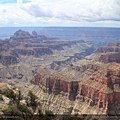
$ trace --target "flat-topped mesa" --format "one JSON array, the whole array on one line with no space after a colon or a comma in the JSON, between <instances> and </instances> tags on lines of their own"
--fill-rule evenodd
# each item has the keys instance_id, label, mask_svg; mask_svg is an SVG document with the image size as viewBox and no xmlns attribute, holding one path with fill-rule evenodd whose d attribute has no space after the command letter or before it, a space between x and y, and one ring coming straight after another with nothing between
<instances>
[{"instance_id":1,"label":"flat-topped mesa","mask_svg":"<svg viewBox=\"0 0 120 120\"><path fill-rule=\"evenodd\" d=\"M43 70L40 70L34 77L31 81L33 83L39 85L39 86L43 91L48 93L50 94L52 93L56 95L59 94L63 94L61 95L66 96L71 100L75 100L77 94L78 82L79 81L73 81L69 78L59 74L52 75L47 72Z\"/></svg>"}]
</instances>

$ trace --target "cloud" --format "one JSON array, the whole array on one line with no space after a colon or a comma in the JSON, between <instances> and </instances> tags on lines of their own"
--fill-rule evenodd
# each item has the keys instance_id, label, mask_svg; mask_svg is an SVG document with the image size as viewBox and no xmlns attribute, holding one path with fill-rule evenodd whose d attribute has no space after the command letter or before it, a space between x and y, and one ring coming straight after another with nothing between
<instances>
[{"instance_id":1,"label":"cloud","mask_svg":"<svg viewBox=\"0 0 120 120\"><path fill-rule=\"evenodd\" d=\"M48 0L31 0L31 2L24 4L22 4L21 8L25 11L32 16L39 18L44 17L61 19L65 20L78 21L76 22L85 21L89 21L89 22L110 20L117 21L115 20L119 21L120 19L120 13L119 15L120 8L120 4L119 0L110 0L112 1L106 0L100 0L94 1L96 0L91 0L91 2L88 2L88 0L86 0L86 2L81 1L83 0L73 0L75 1L69 0L63 0L59 1L53 0L46 1Z\"/></svg>"},{"instance_id":2,"label":"cloud","mask_svg":"<svg viewBox=\"0 0 120 120\"><path fill-rule=\"evenodd\" d=\"M20 6L22 10L23 10L32 16L37 17L52 17L52 13L51 15L50 10L48 12L48 10L41 7L40 6L40 5L33 3L32 4L30 3L28 4L22 5Z\"/></svg>"},{"instance_id":3,"label":"cloud","mask_svg":"<svg viewBox=\"0 0 120 120\"><path fill-rule=\"evenodd\" d=\"M16 0L16 3L3 4L1 5L0 3L0 12L1 16L0 21L13 21L13 23L21 23L25 22L37 24L41 23L56 24L69 24L73 23L79 25L80 25L83 23L85 24L102 23L100 22L104 23L115 24L115 21L118 25L119 24L120 18L120 13L119 15L120 7L120 0L83 0L59 0L61 1L53 0Z\"/></svg>"},{"instance_id":4,"label":"cloud","mask_svg":"<svg viewBox=\"0 0 120 120\"><path fill-rule=\"evenodd\" d=\"M91 8L91 13L95 16L94 19L95 20L104 21L105 20L120 21L120 13L119 15L120 8L120 4L117 4L120 2L117 0L110 0L112 1L107 0L103 1L104 0L100 0L96 2L91 6L90 10Z\"/></svg>"}]
</instances>

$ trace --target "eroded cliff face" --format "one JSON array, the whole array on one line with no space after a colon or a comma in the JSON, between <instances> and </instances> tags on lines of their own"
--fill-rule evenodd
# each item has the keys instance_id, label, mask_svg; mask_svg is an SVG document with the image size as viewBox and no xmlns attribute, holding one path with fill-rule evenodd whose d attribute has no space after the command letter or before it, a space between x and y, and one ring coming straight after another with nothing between
<instances>
[{"instance_id":1,"label":"eroded cliff face","mask_svg":"<svg viewBox=\"0 0 120 120\"><path fill-rule=\"evenodd\" d=\"M38 70L40 71L36 74L31 82L40 86L41 89L45 92L49 93L49 94L53 93L55 95L61 94L63 95L67 95L70 100L75 100L75 98L77 93L78 85L78 81L73 81L69 78L59 74L56 74L52 75L45 71L41 70Z\"/></svg>"},{"instance_id":2,"label":"eroded cliff face","mask_svg":"<svg viewBox=\"0 0 120 120\"><path fill-rule=\"evenodd\" d=\"M17 57L16 56L11 54L12 53L8 53L4 52L4 54L0 55L0 63L2 63L4 65L8 66L9 65L18 63Z\"/></svg>"},{"instance_id":3,"label":"eroded cliff face","mask_svg":"<svg viewBox=\"0 0 120 120\"><path fill-rule=\"evenodd\" d=\"M98 49L88 56L85 57L86 60L90 61L94 61L94 63L99 62L100 63L104 63L102 64L106 63L104 64L108 63L117 62L115 63L120 63L120 50L119 52L120 48L120 43L118 42L114 43L110 43L106 46L98 48Z\"/></svg>"},{"instance_id":4,"label":"eroded cliff face","mask_svg":"<svg viewBox=\"0 0 120 120\"><path fill-rule=\"evenodd\" d=\"M77 41L68 40L64 41L60 40L57 38L50 38L45 36L37 35L36 31L31 34L25 31L19 30L7 41L3 42L0 41L0 47L1 45L0 53L1 67L0 71L1 79L10 79L19 78L25 82L29 80L33 77L30 83L36 84L34 85L40 88L37 88L38 92L34 91L38 94L41 103L41 101L43 102L42 107L47 109L49 108L55 113L59 114L60 111L63 115L66 111L70 114L90 114L96 113L102 114L102 113L106 114L115 112L120 114L120 102L118 98L120 98L120 65L112 62L120 62L120 43L112 43L105 47L98 48L94 54L89 57L84 57L90 54L94 51L94 47L81 40ZM41 96L41 91L38 90L42 90L43 94ZM9 73L8 77L5 76ZM84 60L77 61L81 59ZM15 64L13 66L10 64ZM103 64L108 63L110 64Z\"/></svg>"},{"instance_id":5,"label":"eroded cliff face","mask_svg":"<svg viewBox=\"0 0 120 120\"><path fill-rule=\"evenodd\" d=\"M105 55L101 55L99 59L100 62L108 63L111 62L115 62L120 63L120 52L118 53L109 53Z\"/></svg>"},{"instance_id":6,"label":"eroded cliff face","mask_svg":"<svg viewBox=\"0 0 120 120\"><path fill-rule=\"evenodd\" d=\"M13 61L17 61L19 64L21 56L31 56L35 58L40 58L40 57L44 60L46 56L48 57L47 62L48 62L50 58L50 62L48 63L52 64L52 62L62 61L63 63L66 61L71 61L72 58L76 58L76 60L80 59L89 54L94 50L94 47L86 43L85 41L81 40L76 41L72 40L68 40L64 41L57 38L49 37L48 37L44 35L39 35L34 31L30 34L31 33L21 30L19 30L15 32L14 35L7 40L4 41L0 40L0 51L1 61L3 60L4 65L8 65L7 59L12 62L8 64L13 64L17 63ZM69 54L70 52L70 56ZM58 57L58 61L57 59ZM53 57L54 56L56 57Z\"/></svg>"},{"instance_id":7,"label":"eroded cliff face","mask_svg":"<svg viewBox=\"0 0 120 120\"><path fill-rule=\"evenodd\" d=\"M115 113L113 112L120 113L119 108L120 100L117 98L120 98L120 85L119 87L120 81L120 65L116 63L110 63L106 65L105 65L97 70L91 75L87 78L85 78L81 81L72 79L63 75L57 74L52 75L46 72L47 71L40 70L34 77L32 81L32 83L39 85L41 89L45 92L50 94L66 96L66 98L72 101L79 101L80 104L86 104L86 103L91 107L95 107L98 109L102 110L102 112L108 114L108 113L113 114ZM80 111L80 108L77 110ZM92 66L88 68L90 69ZM73 110L74 112L74 107Z\"/></svg>"},{"instance_id":8,"label":"eroded cliff face","mask_svg":"<svg viewBox=\"0 0 120 120\"><path fill-rule=\"evenodd\" d=\"M107 46L98 48L96 51L97 52L101 53L114 52L120 52L120 43L109 43Z\"/></svg>"},{"instance_id":9,"label":"eroded cliff face","mask_svg":"<svg viewBox=\"0 0 120 120\"><path fill-rule=\"evenodd\" d=\"M104 67L93 74L88 78L85 80L84 80L79 84L80 100L86 100L93 106L97 106L99 108L103 109L106 113L110 113L114 114L114 112L120 113L118 112L120 112L118 108L119 104L120 104L120 100L117 98L120 98L120 86L119 88L120 80L120 65L115 63L111 63L113 64L108 64Z\"/></svg>"},{"instance_id":10,"label":"eroded cliff face","mask_svg":"<svg viewBox=\"0 0 120 120\"><path fill-rule=\"evenodd\" d=\"M99 59L97 60L104 63L115 62L120 63L120 43L109 43L107 46L101 47L96 50L94 54L96 57L97 55L98 53L99 57L97 57Z\"/></svg>"}]
</instances>

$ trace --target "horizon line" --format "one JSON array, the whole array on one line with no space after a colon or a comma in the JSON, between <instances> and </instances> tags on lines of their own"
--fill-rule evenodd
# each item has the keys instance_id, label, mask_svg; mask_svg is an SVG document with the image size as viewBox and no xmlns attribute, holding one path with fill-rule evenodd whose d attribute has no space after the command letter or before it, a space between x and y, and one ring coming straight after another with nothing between
<instances>
[{"instance_id":1,"label":"horizon line","mask_svg":"<svg viewBox=\"0 0 120 120\"><path fill-rule=\"evenodd\" d=\"M5 26L3 27L4 26L0 27L1 28L26 28L24 27L28 28L32 27L30 28L41 28L39 27L44 28L54 28L52 27L56 28L54 27L59 28L120 28L120 27L112 26Z\"/></svg>"}]
</instances>

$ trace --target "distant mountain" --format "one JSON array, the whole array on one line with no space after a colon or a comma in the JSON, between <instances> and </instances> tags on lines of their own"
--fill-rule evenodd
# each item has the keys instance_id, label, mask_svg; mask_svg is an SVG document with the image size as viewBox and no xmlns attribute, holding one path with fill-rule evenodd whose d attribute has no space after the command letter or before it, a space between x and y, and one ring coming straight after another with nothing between
<instances>
[{"instance_id":1,"label":"distant mountain","mask_svg":"<svg viewBox=\"0 0 120 120\"><path fill-rule=\"evenodd\" d=\"M97 40L102 42L109 41L107 42L114 41L119 41L120 39L120 28L99 28L83 27L22 27L24 28L15 27L11 28L11 27L9 28L0 28L0 38L2 39L11 37L14 33L15 32L19 30L20 29L30 32L35 31L39 34L43 34L47 36L50 36L60 38L64 40L77 40L82 39L90 41L97 41Z\"/></svg>"}]
</instances>

